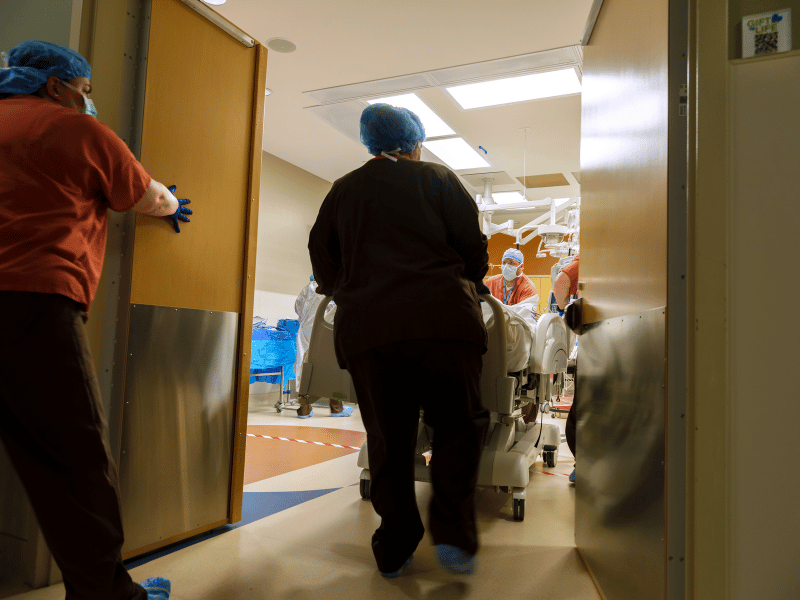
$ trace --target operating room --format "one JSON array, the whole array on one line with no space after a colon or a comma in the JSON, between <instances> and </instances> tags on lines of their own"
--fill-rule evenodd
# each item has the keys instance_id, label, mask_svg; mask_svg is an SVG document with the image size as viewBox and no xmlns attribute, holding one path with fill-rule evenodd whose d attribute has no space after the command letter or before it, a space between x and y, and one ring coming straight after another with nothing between
<instances>
[{"instance_id":1,"label":"operating room","mask_svg":"<svg viewBox=\"0 0 800 600\"><path fill-rule=\"evenodd\" d=\"M468 3L263 2L256 0L31 0L0 24L0 52L30 38L51 41L79 51L92 65L92 98L100 120L117 133L155 180L175 186L175 198L191 200L192 217L176 234L168 223L109 210L105 263L87 329L119 481L125 539L121 557L135 582L158 576L172 581L171 598L483 598L746 598L755 584L735 566L754 554L746 548L791 547L778 508L762 533L749 529L744 506L731 499L724 524L701 518L715 497L734 498L748 487L743 462L726 472L726 493L703 486L713 468L688 455L687 448L713 450L726 439L727 461L744 458L729 440L747 423L743 407L722 423L694 407L695 397L726 387L727 401L748 407L733 381L742 357L699 352L719 341L722 314L705 302L694 253L720 250L694 211L692 136L687 110L695 98L688 89L691 27L713 29L683 2L661 0L648 9L631 0L595 0ZM436 433L420 418L414 470L417 502L428 531L397 578L377 570L369 539L381 522L371 504L367 433L353 382L334 354L335 299L318 294L309 248L322 203L343 176L374 161L395 162L397 153L375 157L365 146L362 113L376 104L411 110L425 126L418 157L451 170L472 200L487 244L488 268L478 295L488 338L480 390L491 417L475 489L475 515L480 545L469 577L444 570L427 524ZM62 599L65 586L7 458L0 451L0 598ZM702 566L721 565L712 548L725 546L725 595L704 595L717 581ZM750 8L745 0L729 0L724 11L732 28ZM731 81L746 81L748 62L726 54ZM787 573L770 598L800 589L800 579ZM688 323L700 314L714 323L699 334ZM728 379L695 374L702 368L713 374L724 362ZM783 573L788 551L767 566ZM383 315L387 323L407 319L401 310ZM799 60L796 50L765 65ZM742 96L741 112L762 110ZM745 193L731 183L731 203ZM426 304L422 295L395 304ZM690 431L702 418L705 438ZM513 292L531 284L521 300ZM746 284L729 274L729 286Z\"/></svg>"}]
</instances>

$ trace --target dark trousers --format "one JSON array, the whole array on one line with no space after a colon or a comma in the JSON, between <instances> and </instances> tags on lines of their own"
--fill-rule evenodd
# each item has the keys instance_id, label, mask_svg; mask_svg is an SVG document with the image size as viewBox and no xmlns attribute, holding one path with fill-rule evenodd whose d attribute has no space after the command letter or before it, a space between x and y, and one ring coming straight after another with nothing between
<instances>
[{"instance_id":1,"label":"dark trousers","mask_svg":"<svg viewBox=\"0 0 800 600\"><path fill-rule=\"evenodd\" d=\"M565 429L565 433L568 445L574 457L576 457L576 425L578 409L577 378L577 372L573 376L573 388L574 392L572 404L568 413Z\"/></svg>"},{"instance_id":2,"label":"dark trousers","mask_svg":"<svg viewBox=\"0 0 800 600\"><path fill-rule=\"evenodd\" d=\"M147 596L143 588L132 581L123 565L120 552L123 542L117 472L108 447L107 430L97 380L91 360L85 328L86 314L76 302L61 295L0 291L0 436L25 488L45 539L63 575L67 600L145 600Z\"/></svg>"},{"instance_id":3,"label":"dark trousers","mask_svg":"<svg viewBox=\"0 0 800 600\"><path fill-rule=\"evenodd\" d=\"M429 523L434 544L450 544L474 555L478 550L474 497L479 462L489 422L489 413L481 404L479 380L482 364L481 349L475 344L446 340L413 340L386 345L348 358L346 366L352 377L367 435L373 508L381 518L381 524L372 537L372 547L380 572L391 572L399 568L415 549L423 536L424 529L416 501L414 482L414 455L420 407L424 410L424 422L433 429L432 460L433 497L429 509Z\"/></svg>"}]
</instances>

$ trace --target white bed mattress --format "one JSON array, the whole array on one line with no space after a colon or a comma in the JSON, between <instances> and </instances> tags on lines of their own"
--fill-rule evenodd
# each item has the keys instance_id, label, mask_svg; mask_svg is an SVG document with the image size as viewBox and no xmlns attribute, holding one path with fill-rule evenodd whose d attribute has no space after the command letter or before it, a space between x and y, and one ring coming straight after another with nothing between
<instances>
[{"instance_id":1,"label":"white bed mattress","mask_svg":"<svg viewBox=\"0 0 800 600\"><path fill-rule=\"evenodd\" d=\"M513 306L504 305L502 306L505 317L507 336L507 364L509 372L520 371L529 364L531 352L535 338L536 320L533 315L538 304L538 295ZM485 302L480 302L487 329L493 327L494 317L491 307ZM336 308L332 301L326 309L324 317L329 324L333 324Z\"/></svg>"},{"instance_id":2,"label":"white bed mattress","mask_svg":"<svg viewBox=\"0 0 800 600\"><path fill-rule=\"evenodd\" d=\"M538 296L516 305L503 305L507 338L507 364L508 372L520 371L529 364L531 352L535 338L536 322L533 316L533 310L538 304ZM484 321L488 329L494 326L494 315L490 306L485 302L481 302Z\"/></svg>"}]
</instances>

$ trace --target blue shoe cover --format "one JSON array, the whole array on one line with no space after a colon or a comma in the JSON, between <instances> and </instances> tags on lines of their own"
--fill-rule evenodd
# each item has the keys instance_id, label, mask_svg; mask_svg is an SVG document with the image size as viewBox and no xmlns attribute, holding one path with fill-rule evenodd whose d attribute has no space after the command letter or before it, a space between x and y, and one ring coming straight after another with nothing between
<instances>
[{"instance_id":1,"label":"blue shoe cover","mask_svg":"<svg viewBox=\"0 0 800 600\"><path fill-rule=\"evenodd\" d=\"M309 418L313 416L313 408L310 413L307 415L301 415L297 414L298 418L304 419Z\"/></svg>"},{"instance_id":2,"label":"blue shoe cover","mask_svg":"<svg viewBox=\"0 0 800 600\"><path fill-rule=\"evenodd\" d=\"M353 412L353 408L351 407L344 407L341 413L331 413L332 418L333 417L347 417L351 416Z\"/></svg>"},{"instance_id":3,"label":"blue shoe cover","mask_svg":"<svg viewBox=\"0 0 800 600\"><path fill-rule=\"evenodd\" d=\"M575 469L573 469L573 470L569 477L569 482L571 483L575 483Z\"/></svg>"},{"instance_id":4,"label":"blue shoe cover","mask_svg":"<svg viewBox=\"0 0 800 600\"><path fill-rule=\"evenodd\" d=\"M443 568L451 573L459 575L468 575L473 573L475 566L475 557L456 547L448 544L441 544L436 546L436 552L438 561Z\"/></svg>"},{"instance_id":5,"label":"blue shoe cover","mask_svg":"<svg viewBox=\"0 0 800 600\"><path fill-rule=\"evenodd\" d=\"M406 567L410 564L414 556L412 552L412 554L407 560L399 569L395 571L390 573L386 573L382 572L380 573L383 577L388 578L393 578L397 577L402 574Z\"/></svg>"},{"instance_id":6,"label":"blue shoe cover","mask_svg":"<svg viewBox=\"0 0 800 600\"><path fill-rule=\"evenodd\" d=\"M156 577L152 578L149 578L142 582L141 585L147 593L148 600L167 600L169 597L171 589L171 585L170 580L160 577Z\"/></svg>"}]
</instances>

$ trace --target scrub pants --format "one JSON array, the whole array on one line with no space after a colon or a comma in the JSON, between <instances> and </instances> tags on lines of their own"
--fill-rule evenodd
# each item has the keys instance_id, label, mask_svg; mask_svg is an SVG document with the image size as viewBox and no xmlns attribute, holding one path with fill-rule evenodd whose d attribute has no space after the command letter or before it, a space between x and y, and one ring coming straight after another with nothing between
<instances>
[{"instance_id":1,"label":"scrub pants","mask_svg":"<svg viewBox=\"0 0 800 600\"><path fill-rule=\"evenodd\" d=\"M45 539L63 575L67 600L147 600L146 590L131 580L120 558L123 539L117 472L110 453L107 439L108 431L84 326L87 316L78 303L62 295L9 291L0 291L0 436L25 488Z\"/></svg>"},{"instance_id":2,"label":"scrub pants","mask_svg":"<svg viewBox=\"0 0 800 600\"><path fill-rule=\"evenodd\" d=\"M577 373L574 373L574 392L572 404L569 411L565 427L565 433L568 445L574 457L576 457L576 426L578 415Z\"/></svg>"},{"instance_id":3,"label":"scrub pants","mask_svg":"<svg viewBox=\"0 0 800 600\"><path fill-rule=\"evenodd\" d=\"M433 429L432 468L433 496L429 509L429 524L434 544L450 544L474 555L478 548L474 498L479 462L489 423L489 413L481 404L479 379L482 366L481 347L471 343L451 340L412 340L385 345L348 358L345 364L352 377L367 435L372 505L382 521L372 538L372 547L379 571L386 573L399 569L416 548L424 533L424 528L416 502L414 476L415 447L420 407L424 410L424 422Z\"/></svg>"}]
</instances>

